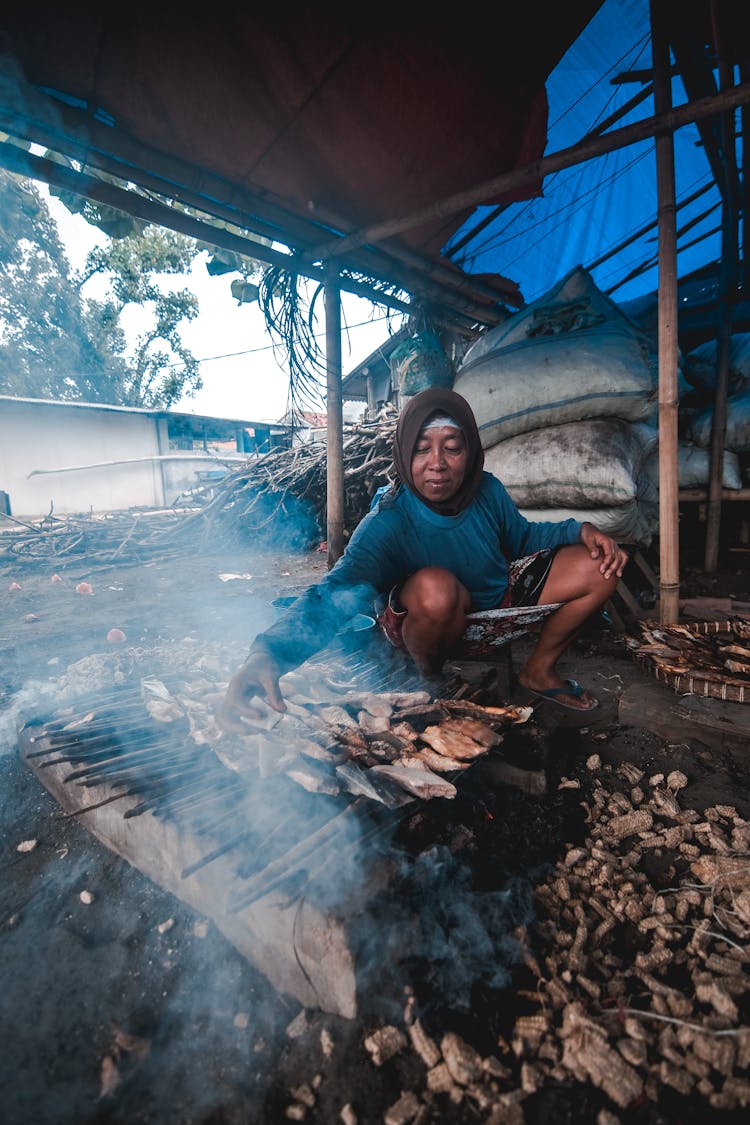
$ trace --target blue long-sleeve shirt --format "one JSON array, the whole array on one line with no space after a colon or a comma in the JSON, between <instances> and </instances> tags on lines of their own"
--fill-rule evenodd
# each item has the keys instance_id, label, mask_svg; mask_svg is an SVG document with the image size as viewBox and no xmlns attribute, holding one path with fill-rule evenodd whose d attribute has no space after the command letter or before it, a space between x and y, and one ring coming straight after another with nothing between
<instances>
[{"instance_id":1,"label":"blue long-sleeve shirt","mask_svg":"<svg viewBox=\"0 0 750 1125\"><path fill-rule=\"evenodd\" d=\"M405 487L385 494L357 526L341 558L318 584L308 589L277 622L257 637L254 645L268 650L285 670L294 667L325 646L350 617L358 613L372 614L374 601L422 567L439 566L451 571L470 593L472 612L498 607L508 586L508 562L545 548L578 543L582 524L572 519L559 522L530 522L523 517L500 480L485 471L478 495L466 509L453 517L436 513Z\"/></svg>"}]
</instances>

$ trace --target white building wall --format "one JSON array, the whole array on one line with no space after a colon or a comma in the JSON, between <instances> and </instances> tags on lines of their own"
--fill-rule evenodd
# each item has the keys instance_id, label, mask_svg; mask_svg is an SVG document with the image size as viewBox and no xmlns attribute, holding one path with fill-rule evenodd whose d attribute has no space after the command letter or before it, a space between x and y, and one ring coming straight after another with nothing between
<instances>
[{"instance_id":1,"label":"white building wall","mask_svg":"<svg viewBox=\"0 0 750 1125\"><path fill-rule=\"evenodd\" d=\"M145 412L110 407L2 398L0 402L0 489L8 494L12 516L37 519L52 510L59 515L119 510L135 507L163 507L165 502L161 463L157 460L97 467L98 463L156 457L168 450L159 443L159 420ZM57 470L30 477L33 470Z\"/></svg>"}]
</instances>

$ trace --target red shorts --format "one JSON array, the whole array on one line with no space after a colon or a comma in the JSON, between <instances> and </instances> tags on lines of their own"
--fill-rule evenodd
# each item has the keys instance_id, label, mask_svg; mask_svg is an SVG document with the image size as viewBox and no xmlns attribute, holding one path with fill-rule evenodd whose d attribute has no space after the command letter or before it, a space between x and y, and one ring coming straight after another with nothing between
<instances>
[{"instance_id":1,"label":"red shorts","mask_svg":"<svg viewBox=\"0 0 750 1125\"><path fill-rule=\"evenodd\" d=\"M508 586L498 609L468 614L466 630L456 649L456 655L477 656L489 653L516 637L527 633L562 603L539 605L538 600L550 571L557 548L543 550L513 561L509 567ZM377 618L377 623L384 635L395 648L406 651L401 632L407 611L401 608L399 585L390 591L386 605Z\"/></svg>"}]
</instances>

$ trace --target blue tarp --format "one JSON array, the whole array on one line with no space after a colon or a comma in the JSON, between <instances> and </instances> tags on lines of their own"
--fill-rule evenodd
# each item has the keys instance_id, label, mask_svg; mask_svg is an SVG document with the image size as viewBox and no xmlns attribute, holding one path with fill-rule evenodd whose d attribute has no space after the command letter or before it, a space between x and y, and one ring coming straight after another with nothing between
<instances>
[{"instance_id":1,"label":"blue tarp","mask_svg":"<svg viewBox=\"0 0 750 1125\"><path fill-rule=\"evenodd\" d=\"M470 273L498 273L517 282L527 304L542 295L578 264L587 267L598 287L621 304L657 290L657 201L655 144L652 138L546 176L542 197L503 208L480 207L447 244L444 252ZM644 83L612 83L615 77L629 71L651 69L649 0L606 0L547 80L549 116L546 156L576 144L635 96ZM715 262L720 255L720 199L696 125L687 125L674 133L678 242L678 275L681 279L694 270ZM637 122L655 114L652 95L610 127L614 129ZM672 104L677 107L688 100L680 79L672 80ZM650 228L610 258L597 264L605 255L646 227ZM489 224L461 243L489 214L494 216ZM679 205L696 192L702 192L691 204Z\"/></svg>"}]
</instances>

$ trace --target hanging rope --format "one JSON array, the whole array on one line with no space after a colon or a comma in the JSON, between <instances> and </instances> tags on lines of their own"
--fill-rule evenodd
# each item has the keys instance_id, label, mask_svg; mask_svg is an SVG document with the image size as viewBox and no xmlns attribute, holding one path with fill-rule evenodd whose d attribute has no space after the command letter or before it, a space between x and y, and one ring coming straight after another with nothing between
<instances>
[{"instance_id":1,"label":"hanging rope","mask_svg":"<svg viewBox=\"0 0 750 1125\"><path fill-rule=\"evenodd\" d=\"M282 367L288 367L289 379L289 405L293 419L308 411L318 412L325 409L325 390L326 356L315 335L315 305L323 290L322 284L316 287L311 298L303 290L304 279L279 267L271 267L265 271L260 284L258 300L273 343L275 357Z\"/></svg>"}]
</instances>

